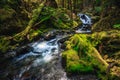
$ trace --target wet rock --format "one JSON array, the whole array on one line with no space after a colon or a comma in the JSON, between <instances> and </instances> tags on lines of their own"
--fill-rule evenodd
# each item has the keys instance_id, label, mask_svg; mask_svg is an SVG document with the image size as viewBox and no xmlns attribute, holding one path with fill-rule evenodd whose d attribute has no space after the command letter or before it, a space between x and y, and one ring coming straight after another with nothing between
<instances>
[{"instance_id":1,"label":"wet rock","mask_svg":"<svg viewBox=\"0 0 120 80\"><path fill-rule=\"evenodd\" d=\"M6 58L12 58L16 56L16 52L15 51L11 51L7 53L3 56Z\"/></svg>"},{"instance_id":2,"label":"wet rock","mask_svg":"<svg viewBox=\"0 0 120 80\"><path fill-rule=\"evenodd\" d=\"M61 49L65 50L66 48L66 44L63 43L68 40L70 37L70 36L63 38L58 41L60 44L60 49Z\"/></svg>"},{"instance_id":3,"label":"wet rock","mask_svg":"<svg viewBox=\"0 0 120 80\"><path fill-rule=\"evenodd\" d=\"M28 52L33 51L33 47L32 47L28 45L26 46L22 46L21 48L17 48L16 51L17 55L28 53Z\"/></svg>"},{"instance_id":4,"label":"wet rock","mask_svg":"<svg viewBox=\"0 0 120 80\"><path fill-rule=\"evenodd\" d=\"M48 32L50 33L45 34L44 39L46 40L50 40L55 38L56 36L57 35L53 32Z\"/></svg>"},{"instance_id":5,"label":"wet rock","mask_svg":"<svg viewBox=\"0 0 120 80\"><path fill-rule=\"evenodd\" d=\"M69 40L70 36L63 38L58 41L60 43L64 43L68 38Z\"/></svg>"},{"instance_id":6,"label":"wet rock","mask_svg":"<svg viewBox=\"0 0 120 80\"><path fill-rule=\"evenodd\" d=\"M56 48L52 48L51 51L54 52L55 52Z\"/></svg>"},{"instance_id":7,"label":"wet rock","mask_svg":"<svg viewBox=\"0 0 120 80\"><path fill-rule=\"evenodd\" d=\"M33 51L33 53L37 54L41 54L42 56L42 52Z\"/></svg>"},{"instance_id":8,"label":"wet rock","mask_svg":"<svg viewBox=\"0 0 120 80\"><path fill-rule=\"evenodd\" d=\"M91 74L87 75L72 75L68 76L68 79L71 80L98 80L96 76Z\"/></svg>"},{"instance_id":9,"label":"wet rock","mask_svg":"<svg viewBox=\"0 0 120 80\"><path fill-rule=\"evenodd\" d=\"M65 57L62 57L61 63L63 68L65 68L67 63L66 60L67 62L67 56L63 56Z\"/></svg>"},{"instance_id":10,"label":"wet rock","mask_svg":"<svg viewBox=\"0 0 120 80\"><path fill-rule=\"evenodd\" d=\"M61 44L60 48L64 50L66 49L66 44Z\"/></svg>"}]
</instances>

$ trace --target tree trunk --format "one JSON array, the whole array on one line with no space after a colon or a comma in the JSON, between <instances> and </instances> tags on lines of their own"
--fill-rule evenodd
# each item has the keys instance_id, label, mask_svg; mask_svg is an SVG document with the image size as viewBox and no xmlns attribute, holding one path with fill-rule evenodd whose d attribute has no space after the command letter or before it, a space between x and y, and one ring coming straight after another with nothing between
<instances>
[{"instance_id":1,"label":"tree trunk","mask_svg":"<svg viewBox=\"0 0 120 80\"><path fill-rule=\"evenodd\" d=\"M33 27L38 18L40 13L41 13L42 8L43 8L46 1L47 0L44 0L38 7L38 8L33 11L32 19L30 20L26 28L26 29L19 33L14 36L14 40L19 41L24 40L32 27Z\"/></svg>"}]
</instances>

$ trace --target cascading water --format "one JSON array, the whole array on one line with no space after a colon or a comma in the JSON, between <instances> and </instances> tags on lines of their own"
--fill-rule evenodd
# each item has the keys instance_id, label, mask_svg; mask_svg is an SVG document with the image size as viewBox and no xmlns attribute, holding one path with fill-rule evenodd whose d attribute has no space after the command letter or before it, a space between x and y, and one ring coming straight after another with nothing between
<instances>
[{"instance_id":1,"label":"cascading water","mask_svg":"<svg viewBox=\"0 0 120 80\"><path fill-rule=\"evenodd\" d=\"M58 47L57 39L53 39L49 41L37 42L31 45L32 48L33 46L33 50L30 52L24 55L19 56L16 60L17 61L23 60L31 56L40 56L41 61L43 62L51 60L51 58L53 54L57 54L59 52Z\"/></svg>"},{"instance_id":2,"label":"cascading water","mask_svg":"<svg viewBox=\"0 0 120 80\"><path fill-rule=\"evenodd\" d=\"M7 79L18 80L67 80L66 75L66 74L63 69L60 63L61 55L59 54L60 52L58 40L59 42L60 38L61 37L57 37L48 41L40 41L30 44L30 45L32 48L33 49L29 52L14 58L12 62L9 65L9 66L6 71L7 71L7 74L3 74L5 75L9 78ZM61 38L63 38L62 36ZM10 79L9 77L10 75Z\"/></svg>"},{"instance_id":3,"label":"cascading water","mask_svg":"<svg viewBox=\"0 0 120 80\"><path fill-rule=\"evenodd\" d=\"M64 70L61 65L61 56L60 51L61 51L59 43L60 40L70 36L75 33L69 32L69 34L60 31L58 34L54 34L57 35L57 36L48 41L42 40L44 41L40 41L33 43L29 44L30 48L31 48L29 52L22 54L21 55L16 57L11 61L5 64L8 64L4 71L0 71L1 72L3 72L2 75L0 74L0 76L3 76L1 80L83 80L82 77L83 76L78 76L77 79L74 76L72 77L71 78L66 76L66 72ZM84 27L91 25L91 20L88 16L83 14L79 14L80 18L83 23L83 26L77 30L75 31L78 33L86 33L84 32L83 31ZM55 31L53 34L56 33ZM86 31L89 32L91 31Z\"/></svg>"},{"instance_id":4,"label":"cascading water","mask_svg":"<svg viewBox=\"0 0 120 80\"><path fill-rule=\"evenodd\" d=\"M76 29L76 33L91 33L91 27L92 21L91 23L91 18L85 14L79 14L77 15L81 18L80 19L82 22L83 23L81 27L77 30Z\"/></svg>"}]
</instances>

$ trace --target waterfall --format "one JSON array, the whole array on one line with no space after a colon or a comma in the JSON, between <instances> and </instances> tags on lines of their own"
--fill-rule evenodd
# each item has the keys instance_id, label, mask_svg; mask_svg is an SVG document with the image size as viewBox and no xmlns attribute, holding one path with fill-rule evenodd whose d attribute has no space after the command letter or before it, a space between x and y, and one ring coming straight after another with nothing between
<instances>
[{"instance_id":1,"label":"waterfall","mask_svg":"<svg viewBox=\"0 0 120 80\"><path fill-rule=\"evenodd\" d=\"M81 21L82 21L83 25L82 23L82 27L81 25L80 27L77 31L76 29L76 33L91 33L91 26L92 22L90 17L89 16L85 14L80 14L80 13L76 16L79 16Z\"/></svg>"},{"instance_id":2,"label":"waterfall","mask_svg":"<svg viewBox=\"0 0 120 80\"><path fill-rule=\"evenodd\" d=\"M91 19L88 15L84 14L78 14L78 16L79 16L81 21L82 21L83 24L87 24L91 25L92 23L91 24Z\"/></svg>"}]
</instances>

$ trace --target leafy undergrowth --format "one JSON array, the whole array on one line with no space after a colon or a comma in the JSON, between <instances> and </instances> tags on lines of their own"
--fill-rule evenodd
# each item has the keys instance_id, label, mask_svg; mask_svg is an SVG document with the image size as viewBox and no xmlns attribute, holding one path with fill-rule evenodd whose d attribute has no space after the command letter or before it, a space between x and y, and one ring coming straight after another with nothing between
<instances>
[{"instance_id":1,"label":"leafy undergrowth","mask_svg":"<svg viewBox=\"0 0 120 80\"><path fill-rule=\"evenodd\" d=\"M114 68L108 68L112 66L110 65L109 65L107 60L103 58L102 54L100 54L96 48L99 43L101 43L102 39L104 39L106 37L111 36L115 37L116 36L112 36L116 34L116 31L108 31L110 32L106 32L94 33L89 35L85 34L76 34L69 39L69 40L65 42L66 46L66 50L62 53L63 60L64 58L66 72L69 73L73 73L88 74L92 73L94 74L103 80L111 79L109 80L111 80L115 78L116 80L118 76L116 78L115 75L116 77L115 69L118 69L119 71L118 67L113 69ZM114 33L110 35L107 35L111 33ZM119 35L118 33L117 37ZM114 71L114 72L111 71L115 70Z\"/></svg>"}]
</instances>

